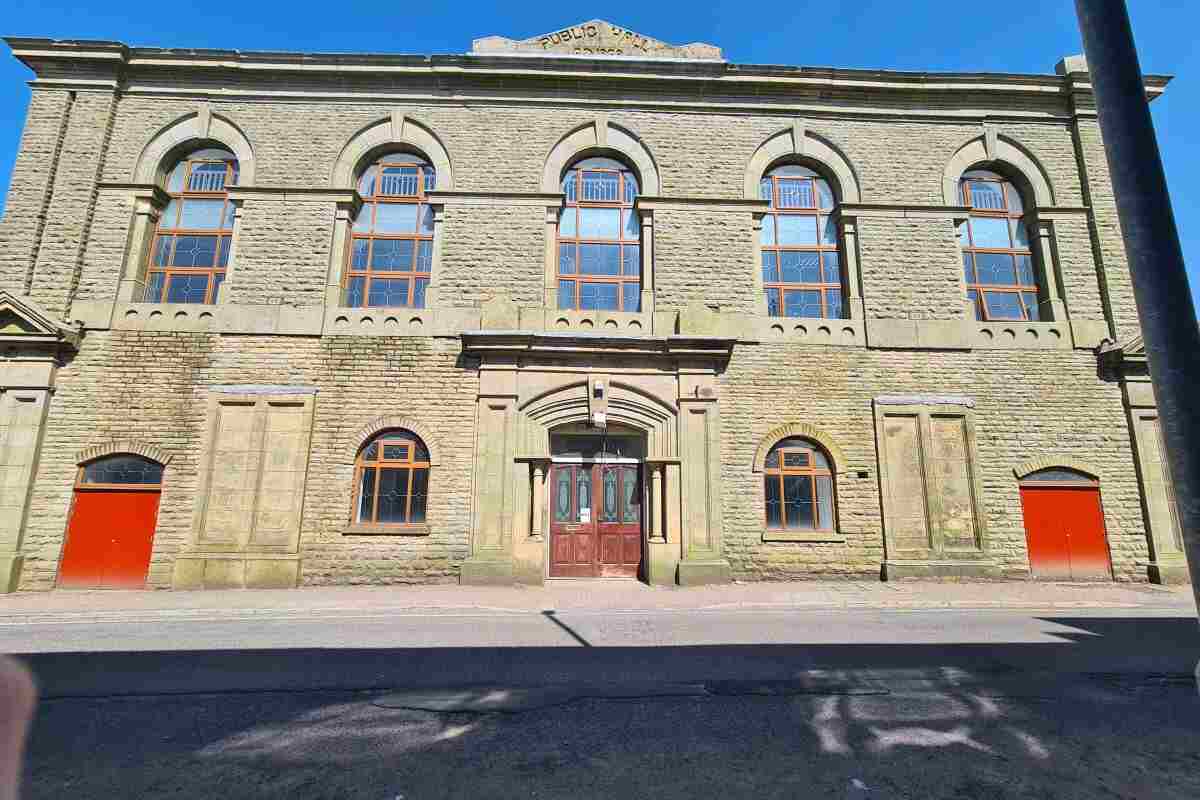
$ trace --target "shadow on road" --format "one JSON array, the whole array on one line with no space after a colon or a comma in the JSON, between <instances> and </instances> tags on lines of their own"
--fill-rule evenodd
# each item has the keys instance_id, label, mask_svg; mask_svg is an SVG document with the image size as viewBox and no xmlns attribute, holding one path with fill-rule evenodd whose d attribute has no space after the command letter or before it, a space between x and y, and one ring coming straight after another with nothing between
<instances>
[{"instance_id":1,"label":"shadow on road","mask_svg":"<svg viewBox=\"0 0 1200 800\"><path fill-rule=\"evenodd\" d=\"M1194 618L1045 617L1043 621L1076 629L1049 642L946 645L743 645L683 647L428 648L43 654L28 657L50 700L43 702L31 741L29 797L405 798L785 798L1200 797L1200 701L1189 678L1200 644ZM678 692L582 692L570 701L527 705L513 713L455 711L519 687L652 686L663 683L692 687ZM450 686L461 702L430 712L427 698ZM403 689L421 690L425 705L407 703Z\"/></svg>"}]
</instances>

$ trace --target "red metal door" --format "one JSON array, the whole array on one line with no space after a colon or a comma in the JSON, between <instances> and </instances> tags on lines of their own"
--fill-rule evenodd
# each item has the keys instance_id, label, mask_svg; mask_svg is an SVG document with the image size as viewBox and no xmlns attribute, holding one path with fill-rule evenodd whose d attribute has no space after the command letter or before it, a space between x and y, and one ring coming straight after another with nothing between
<instances>
[{"instance_id":1,"label":"red metal door","mask_svg":"<svg viewBox=\"0 0 1200 800\"><path fill-rule=\"evenodd\" d=\"M1099 488L1095 486L1036 486L1025 484L1020 488L1031 569L1035 577L1044 579L1081 580L1111 579L1111 567L1101 505Z\"/></svg>"},{"instance_id":2,"label":"red metal door","mask_svg":"<svg viewBox=\"0 0 1200 800\"><path fill-rule=\"evenodd\" d=\"M143 588L150 559L160 495L159 490L91 490L77 487L59 574L59 584L64 587L83 588Z\"/></svg>"},{"instance_id":3,"label":"red metal door","mask_svg":"<svg viewBox=\"0 0 1200 800\"><path fill-rule=\"evenodd\" d=\"M550 484L550 577L638 577L642 552L641 519L641 491L638 465L561 464L552 467Z\"/></svg>"}]
</instances>

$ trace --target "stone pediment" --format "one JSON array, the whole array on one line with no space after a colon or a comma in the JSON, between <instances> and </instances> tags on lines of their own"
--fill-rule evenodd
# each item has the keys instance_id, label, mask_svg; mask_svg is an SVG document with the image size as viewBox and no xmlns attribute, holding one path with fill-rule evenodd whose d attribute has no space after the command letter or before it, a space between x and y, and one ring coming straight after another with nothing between
<instances>
[{"instance_id":1,"label":"stone pediment","mask_svg":"<svg viewBox=\"0 0 1200 800\"><path fill-rule=\"evenodd\" d=\"M721 49L713 45L701 43L674 45L640 34L603 20L593 20L522 40L515 40L500 36L488 36L473 41L472 55L519 54L598 56L621 56L633 58L671 58L701 60L722 60Z\"/></svg>"},{"instance_id":2,"label":"stone pediment","mask_svg":"<svg viewBox=\"0 0 1200 800\"><path fill-rule=\"evenodd\" d=\"M77 346L81 333L79 329L65 324L54 319L43 309L26 296L17 296L0 290L0 342L11 344L64 343L73 347Z\"/></svg>"}]
</instances>

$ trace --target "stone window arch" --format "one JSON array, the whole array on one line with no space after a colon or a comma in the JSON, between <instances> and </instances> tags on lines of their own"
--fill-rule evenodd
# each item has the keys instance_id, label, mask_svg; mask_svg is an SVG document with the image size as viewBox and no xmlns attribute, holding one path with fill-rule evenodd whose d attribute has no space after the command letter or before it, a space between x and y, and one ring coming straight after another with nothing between
<instances>
[{"instance_id":1,"label":"stone window arch","mask_svg":"<svg viewBox=\"0 0 1200 800\"><path fill-rule=\"evenodd\" d=\"M403 151L385 153L370 159L357 178L357 190L363 202L353 225L346 269L344 305L351 307L399 307L424 308L433 263L434 213L427 194L436 184L436 168L423 156Z\"/></svg>"},{"instance_id":2,"label":"stone window arch","mask_svg":"<svg viewBox=\"0 0 1200 800\"><path fill-rule=\"evenodd\" d=\"M830 181L820 172L795 159L786 158L768 169L761 178L759 198L768 202L770 211L762 217L759 239L762 281L768 316L778 316L839 319L844 315L845 278L842 267L841 238L836 220L837 203Z\"/></svg>"},{"instance_id":3,"label":"stone window arch","mask_svg":"<svg viewBox=\"0 0 1200 800\"><path fill-rule=\"evenodd\" d=\"M356 526L404 527L425 525L431 466L429 451L420 436L405 428L389 428L374 434L359 450L355 460L353 512L351 523Z\"/></svg>"},{"instance_id":4,"label":"stone window arch","mask_svg":"<svg viewBox=\"0 0 1200 800\"><path fill-rule=\"evenodd\" d=\"M117 296L120 302L220 302L225 276L232 274L236 256L238 203L228 196L229 187L254 185L255 157L248 139L237 125L203 105L197 112L183 116L158 131L144 147L133 169L133 183L126 187L134 213ZM209 163L211 168L201 168L194 182L190 162ZM221 187L211 182L222 174ZM217 199L222 207L214 211Z\"/></svg>"},{"instance_id":5,"label":"stone window arch","mask_svg":"<svg viewBox=\"0 0 1200 800\"><path fill-rule=\"evenodd\" d=\"M657 197L661 192L659 172L653 155L635 133L602 115L569 131L557 142L546 157L541 184L542 192L557 199L546 207L545 305L549 308L586 313L649 313L653 311L653 212L637 201L639 197Z\"/></svg>"},{"instance_id":6,"label":"stone window arch","mask_svg":"<svg viewBox=\"0 0 1200 800\"><path fill-rule=\"evenodd\" d=\"M557 285L559 310L639 312L641 304L641 221L634 205L639 192L638 181L630 166L616 159L591 155L573 162L564 172L561 187L565 198L557 229Z\"/></svg>"},{"instance_id":7,"label":"stone window arch","mask_svg":"<svg viewBox=\"0 0 1200 800\"><path fill-rule=\"evenodd\" d=\"M828 454L813 440L801 437L788 437L775 443L766 454L763 469L765 526L768 531L799 531L832 533L836 527L836 514L834 492L834 467Z\"/></svg>"},{"instance_id":8,"label":"stone window arch","mask_svg":"<svg viewBox=\"0 0 1200 800\"><path fill-rule=\"evenodd\" d=\"M1059 292L1058 271L1052 244L1053 224L1040 213L1055 206L1055 192L1043 167L1024 147L988 126L982 134L962 145L949 160L943 175L943 194L946 205L964 209L961 216L956 215L957 234L963 261L963 281L968 317L981 321L1052 322L1066 319L1066 311Z\"/></svg>"},{"instance_id":9,"label":"stone window arch","mask_svg":"<svg viewBox=\"0 0 1200 800\"><path fill-rule=\"evenodd\" d=\"M146 266L145 302L213 304L217 302L220 288L225 279L232 249L235 209L228 190L239 182L239 163L231 150L221 146L201 145L195 149L183 151L167 171L164 188L170 200L159 215Z\"/></svg>"},{"instance_id":10,"label":"stone window arch","mask_svg":"<svg viewBox=\"0 0 1200 800\"><path fill-rule=\"evenodd\" d=\"M451 158L441 139L424 123L395 110L389 117L372 122L353 135L336 158L330 176L332 188L346 191L337 208L326 301L329 307L377 307L420 308L436 306L444 202L434 193L454 190Z\"/></svg>"},{"instance_id":11,"label":"stone window arch","mask_svg":"<svg viewBox=\"0 0 1200 800\"><path fill-rule=\"evenodd\" d=\"M750 157L745 171L744 199L766 201L769 207L754 213L755 235L759 243L754 270L755 281L762 293L761 313L768 316L798 316L814 318L861 318L863 314L857 246L857 205L862 201L858 177L848 158L829 139L808 129L806 122L799 119L765 139Z\"/></svg>"},{"instance_id":12,"label":"stone window arch","mask_svg":"<svg viewBox=\"0 0 1200 800\"><path fill-rule=\"evenodd\" d=\"M1056 456L1049 456L1024 462L1013 469L1015 477L1021 480L1025 480L1038 473L1043 473L1049 470L1063 470L1084 476L1090 480L1100 480L1100 471L1089 463L1072 457Z\"/></svg>"}]
</instances>

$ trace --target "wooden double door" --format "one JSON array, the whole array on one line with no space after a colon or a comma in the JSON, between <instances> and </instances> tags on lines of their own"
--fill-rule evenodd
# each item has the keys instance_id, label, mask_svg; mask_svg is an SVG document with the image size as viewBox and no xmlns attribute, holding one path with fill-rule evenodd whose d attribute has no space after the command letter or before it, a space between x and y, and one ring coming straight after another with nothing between
<instances>
[{"instance_id":1,"label":"wooden double door","mask_svg":"<svg viewBox=\"0 0 1200 800\"><path fill-rule=\"evenodd\" d=\"M577 463L573 464L556 464L551 468L549 497L550 541L550 577L638 577L642 560L642 503L643 495L640 464Z\"/></svg>"}]
</instances>

